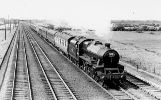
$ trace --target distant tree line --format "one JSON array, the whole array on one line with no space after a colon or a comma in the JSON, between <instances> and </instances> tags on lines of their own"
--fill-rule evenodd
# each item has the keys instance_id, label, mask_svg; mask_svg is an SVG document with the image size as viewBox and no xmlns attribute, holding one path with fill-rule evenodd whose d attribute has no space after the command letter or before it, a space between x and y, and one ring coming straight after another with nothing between
<instances>
[{"instance_id":1,"label":"distant tree line","mask_svg":"<svg viewBox=\"0 0 161 100\"><path fill-rule=\"evenodd\" d=\"M115 24L117 25L113 25L111 28L112 31L161 31L161 26L158 24L143 24L137 25L123 24Z\"/></svg>"}]
</instances>

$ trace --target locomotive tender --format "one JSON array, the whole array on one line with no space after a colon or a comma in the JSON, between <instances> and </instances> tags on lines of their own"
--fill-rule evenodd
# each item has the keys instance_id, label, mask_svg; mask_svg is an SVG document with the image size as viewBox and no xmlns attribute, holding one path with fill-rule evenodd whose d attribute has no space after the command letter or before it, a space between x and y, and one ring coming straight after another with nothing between
<instances>
[{"instance_id":1,"label":"locomotive tender","mask_svg":"<svg viewBox=\"0 0 161 100\"><path fill-rule=\"evenodd\" d=\"M41 28L37 26L32 25L31 28L32 29L38 33L38 34L44 38L60 51L66 56L73 62L77 65L90 76L97 81L101 81L104 83L108 84L108 82L115 81L123 81L127 78L126 77L124 70L124 66L120 65L119 62L120 57L119 56L118 52L113 49L110 48L110 44L109 43L103 44L102 42L82 36L78 36L71 34L69 33L71 32L61 32L48 30L42 27Z\"/></svg>"}]
</instances>

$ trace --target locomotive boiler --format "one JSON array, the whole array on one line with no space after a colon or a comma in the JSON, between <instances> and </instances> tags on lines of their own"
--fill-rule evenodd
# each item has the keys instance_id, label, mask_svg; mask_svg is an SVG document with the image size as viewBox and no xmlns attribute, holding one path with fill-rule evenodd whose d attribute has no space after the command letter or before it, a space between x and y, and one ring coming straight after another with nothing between
<instances>
[{"instance_id":1,"label":"locomotive boiler","mask_svg":"<svg viewBox=\"0 0 161 100\"><path fill-rule=\"evenodd\" d=\"M117 80L124 80L126 76L125 75L124 70L124 66L121 66L119 63L119 57L120 59L118 52L110 48L110 44L109 43L103 44L102 42L94 40L95 39L89 39L85 37L81 36L76 36L78 37L72 38L69 42L69 46L68 51L70 58L72 58L80 67L82 69L87 73L93 78L97 81L103 80L105 82L109 82Z\"/></svg>"}]
</instances>

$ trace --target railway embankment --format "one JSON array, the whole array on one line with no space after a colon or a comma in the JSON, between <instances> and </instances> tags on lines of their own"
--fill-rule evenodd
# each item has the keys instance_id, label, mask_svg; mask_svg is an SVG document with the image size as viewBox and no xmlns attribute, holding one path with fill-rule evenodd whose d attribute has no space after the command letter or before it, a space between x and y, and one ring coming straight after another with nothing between
<instances>
[{"instance_id":1,"label":"railway embankment","mask_svg":"<svg viewBox=\"0 0 161 100\"><path fill-rule=\"evenodd\" d=\"M7 31L6 36L6 40L4 39L5 35L3 30L3 33L1 30L0 44L0 89L1 91L1 86L4 79L5 72L6 68L3 64L4 61L5 63L5 59L8 59L6 55L7 55L7 51L11 52L9 49L9 48L11 45L12 40L15 32L16 32L16 28L12 29L11 32L9 31Z\"/></svg>"},{"instance_id":2,"label":"railway embankment","mask_svg":"<svg viewBox=\"0 0 161 100\"><path fill-rule=\"evenodd\" d=\"M141 69L138 69L129 64L122 62L119 63L125 66L125 70L129 73L136 77L137 77L142 80L160 89L161 89L161 77L159 77L159 76L148 72Z\"/></svg>"}]
</instances>

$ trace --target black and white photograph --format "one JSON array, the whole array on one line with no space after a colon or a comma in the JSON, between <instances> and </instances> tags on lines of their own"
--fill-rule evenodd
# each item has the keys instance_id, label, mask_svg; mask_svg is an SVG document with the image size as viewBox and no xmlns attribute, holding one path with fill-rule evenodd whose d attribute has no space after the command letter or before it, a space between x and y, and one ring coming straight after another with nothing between
<instances>
[{"instance_id":1,"label":"black and white photograph","mask_svg":"<svg viewBox=\"0 0 161 100\"><path fill-rule=\"evenodd\" d=\"M0 100L161 100L161 12L161 1L159 0L0 0Z\"/></svg>"}]
</instances>

